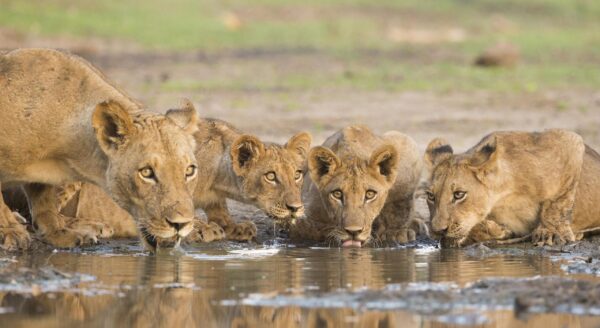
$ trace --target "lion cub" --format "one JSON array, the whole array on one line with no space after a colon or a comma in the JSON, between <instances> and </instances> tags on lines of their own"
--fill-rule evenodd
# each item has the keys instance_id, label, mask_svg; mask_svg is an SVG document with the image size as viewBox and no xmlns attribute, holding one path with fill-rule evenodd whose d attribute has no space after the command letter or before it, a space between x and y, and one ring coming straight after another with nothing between
<instances>
[{"instance_id":1,"label":"lion cub","mask_svg":"<svg viewBox=\"0 0 600 328\"><path fill-rule=\"evenodd\" d=\"M301 197L301 191L307 154L311 143L311 135L303 131L295 135L284 145L263 142L254 136L242 133L226 122L214 119L204 119L199 122L195 138L201 150L196 155L200 165L199 178L203 183L198 184L194 193L194 203L197 208L202 208L207 215L209 222L215 222L225 230L227 238L241 241L253 239L256 235L256 226L250 221L236 224L229 215L226 203L227 198L256 206L276 221L297 218L304 214L304 208Z\"/></svg>"},{"instance_id":2,"label":"lion cub","mask_svg":"<svg viewBox=\"0 0 600 328\"><path fill-rule=\"evenodd\" d=\"M59 247L69 247L93 241L104 234L102 221L83 225L78 220L67 220L56 212L55 187L69 182L86 181L102 187L124 208L135 217L141 228L142 240L151 246L157 238L183 238L193 230L194 209L192 195L197 183L197 165L194 153L196 146L193 134L197 128L197 113L189 101L183 108L169 111L163 115L144 110L143 106L116 87L97 69L83 59L67 53L49 49L20 49L0 55L0 167L0 181L3 187L23 186L30 204L32 220L37 231L47 242ZM0 199L0 248L9 249L27 248L30 239L27 232L3 201Z\"/></svg>"},{"instance_id":3,"label":"lion cub","mask_svg":"<svg viewBox=\"0 0 600 328\"><path fill-rule=\"evenodd\" d=\"M433 231L442 234L443 244L450 246L460 246L473 242L491 239L503 239L524 236L532 232L532 241L537 245L563 244L583 237L582 230L600 227L600 208L597 204L600 200L600 155L584 144L580 135L564 130L548 130L543 132L495 132L485 137L475 146L463 154L454 155L451 145L440 139L435 139L428 146L425 157L429 172L427 195Z\"/></svg>"},{"instance_id":4,"label":"lion cub","mask_svg":"<svg viewBox=\"0 0 600 328\"><path fill-rule=\"evenodd\" d=\"M309 152L308 163L310 178L306 179L303 190L307 205L307 217L291 227L290 235L293 239L328 240L344 246L361 247L370 241L373 235L380 240L394 241L403 243L415 239L415 229L412 225L419 222L413 219L413 196L419 180L422 166L416 143L410 137L395 131L388 132L382 136L377 136L365 126L350 126L339 131L327 139L322 146L316 147Z\"/></svg>"},{"instance_id":5,"label":"lion cub","mask_svg":"<svg viewBox=\"0 0 600 328\"><path fill-rule=\"evenodd\" d=\"M189 240L208 242L226 237L231 240L246 241L254 239L257 233L255 223L248 221L237 223L230 217L226 203L227 198L235 200L258 207L274 220L285 220L303 216L304 208L301 198L301 188L303 180L303 170L311 140L310 134L304 132L296 134L284 145L272 143L264 143L254 136L243 134L226 122L213 119L201 119L198 123L198 131L194 136L199 149L196 153L199 181L193 195L195 207L203 209L208 216L208 224L196 219L194 233L190 234ZM108 199L102 190L87 184L75 183L63 186L59 195L59 210L64 215L73 215L84 220L91 218L101 218L113 227L115 236L129 237L135 227L131 217Z\"/></svg>"}]
</instances>

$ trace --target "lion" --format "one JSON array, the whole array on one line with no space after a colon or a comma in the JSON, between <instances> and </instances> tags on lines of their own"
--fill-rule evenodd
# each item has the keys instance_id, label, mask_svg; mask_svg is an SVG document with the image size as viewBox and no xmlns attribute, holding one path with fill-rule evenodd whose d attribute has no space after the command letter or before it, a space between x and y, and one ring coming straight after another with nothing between
<instances>
[{"instance_id":1,"label":"lion","mask_svg":"<svg viewBox=\"0 0 600 328\"><path fill-rule=\"evenodd\" d=\"M600 155L584 143L578 134L564 130L555 129L542 132L495 132L485 137L475 146L462 154L453 154L453 149L445 140L437 139L431 140L424 157L429 176L426 190L433 231L441 235L443 246L460 246L479 241L506 239L531 235L533 243L538 246L562 244L582 238L585 230L600 227L600 208L596 205L600 199Z\"/></svg>"},{"instance_id":2,"label":"lion","mask_svg":"<svg viewBox=\"0 0 600 328\"><path fill-rule=\"evenodd\" d=\"M267 142L263 142L254 136L242 133L230 124L216 119L202 119L198 125L198 131L195 135L196 141L203 151L196 154L200 165L199 178L204 184L198 184L194 193L194 204L205 211L209 223L215 222L224 229L228 239L243 241L254 239L256 235L256 226L250 221L235 223L227 209L226 199L231 199L257 207L278 222L293 220L304 215L304 208L301 193L307 154L311 143L311 135L305 132L300 132L293 136L284 145Z\"/></svg>"},{"instance_id":3,"label":"lion","mask_svg":"<svg viewBox=\"0 0 600 328\"><path fill-rule=\"evenodd\" d=\"M421 231L422 222L414 216L414 203L413 196L419 180L422 166L421 159L416 143L409 137L396 131L387 132L382 136L377 136L366 126L350 126L339 131L327 139L322 146L311 149L308 156L308 165L310 176L306 179L303 191L307 206L306 219L300 220L290 229L290 234L293 239L302 240L329 241L345 247L360 247L369 243L374 235L378 241L388 241L404 243L415 239L417 231Z\"/></svg>"},{"instance_id":4,"label":"lion","mask_svg":"<svg viewBox=\"0 0 600 328\"><path fill-rule=\"evenodd\" d=\"M116 87L97 69L81 58L66 52L49 49L19 49L0 55L0 183L4 187L23 186L29 201L34 228L46 242L58 247L70 247L95 241L97 237L105 235L103 222L80 223L76 220L67 220L56 212L56 186L70 182L83 181L95 184L106 190L118 204L136 218L144 244L152 250L160 238L185 238L193 229L194 209L192 195L198 180L198 166L195 155L196 144L193 135L197 129L197 113L191 102L187 101L182 108L170 110L165 114L157 114L144 110L141 104ZM11 250L28 248L30 240L28 232L2 200L0 204L0 244L2 248Z\"/></svg>"},{"instance_id":5,"label":"lion","mask_svg":"<svg viewBox=\"0 0 600 328\"><path fill-rule=\"evenodd\" d=\"M306 158L311 142L310 134L301 132L291 137L286 144L266 143L251 135L243 134L231 125L223 121L214 119L200 119L195 137L196 142L199 147L196 156L198 167L198 179L204 182L198 184L193 195L195 207L203 209L207 215L208 223L196 219L196 229L187 239L192 242L199 241L208 242L225 238L238 241L249 241L256 237L257 229L252 221L235 222L231 217L227 208L226 199L232 199L255 206L277 221L294 220L304 214L301 192ZM59 199L59 211L64 215L78 218L84 221L88 218L100 217L104 222L109 221L116 237L130 237L135 228L132 218L109 199L101 189L86 183L73 183L62 187L62 192L57 195Z\"/></svg>"}]
</instances>

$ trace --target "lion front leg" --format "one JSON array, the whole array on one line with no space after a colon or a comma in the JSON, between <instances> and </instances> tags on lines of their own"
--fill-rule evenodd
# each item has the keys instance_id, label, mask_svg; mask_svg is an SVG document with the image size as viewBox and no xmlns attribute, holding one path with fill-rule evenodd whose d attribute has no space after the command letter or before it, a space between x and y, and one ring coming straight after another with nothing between
<instances>
[{"instance_id":1,"label":"lion front leg","mask_svg":"<svg viewBox=\"0 0 600 328\"><path fill-rule=\"evenodd\" d=\"M561 245L566 243L575 241L575 235L572 230L571 226L573 209L577 183L573 183L566 193L554 200L547 201L542 204L540 215L540 222L538 226L532 233L532 242L538 246L549 245Z\"/></svg>"},{"instance_id":2,"label":"lion front leg","mask_svg":"<svg viewBox=\"0 0 600 328\"><path fill-rule=\"evenodd\" d=\"M486 219L472 228L471 232L469 234L469 240L476 243L481 242L495 240L503 240L508 239L513 237L513 233L509 230L492 220Z\"/></svg>"},{"instance_id":3,"label":"lion front leg","mask_svg":"<svg viewBox=\"0 0 600 328\"><path fill-rule=\"evenodd\" d=\"M454 248L465 247L477 243L492 241L497 241L506 240L514 237L514 233L501 225L490 219L486 219L479 223L472 228L467 237L457 238L452 238L442 237L439 244L444 248Z\"/></svg>"},{"instance_id":4,"label":"lion front leg","mask_svg":"<svg viewBox=\"0 0 600 328\"><path fill-rule=\"evenodd\" d=\"M390 218L385 219L380 217L376 219L374 226L375 228L373 232L374 237L379 241L403 244L411 242L416 240L417 235L429 235L429 230L426 221L412 213L412 218L405 222L397 222Z\"/></svg>"},{"instance_id":5,"label":"lion front leg","mask_svg":"<svg viewBox=\"0 0 600 328\"><path fill-rule=\"evenodd\" d=\"M97 243L99 238L112 236L112 229L100 222L83 222L77 218L66 217L60 214L57 202L58 201L56 189L53 185L33 184L25 185L25 189L30 205L32 218L38 232L42 235L44 240L57 247L71 247Z\"/></svg>"},{"instance_id":6,"label":"lion front leg","mask_svg":"<svg viewBox=\"0 0 600 328\"><path fill-rule=\"evenodd\" d=\"M0 194L0 249L11 251L22 249L27 249L29 246L31 241L29 233L24 224L18 219L23 218L16 212L11 212L7 205L4 202Z\"/></svg>"},{"instance_id":7,"label":"lion front leg","mask_svg":"<svg viewBox=\"0 0 600 328\"><path fill-rule=\"evenodd\" d=\"M403 244L416 240L416 232L412 228L406 227L396 228L385 229L381 231L378 231L375 235L378 240L386 242L393 242Z\"/></svg>"},{"instance_id":8,"label":"lion front leg","mask_svg":"<svg viewBox=\"0 0 600 328\"><path fill-rule=\"evenodd\" d=\"M220 240L225 239L226 235L225 231L221 226L214 222L206 222L201 219L196 217L194 221L194 228L192 232L186 237L186 240L193 243L196 242L204 242L206 243Z\"/></svg>"},{"instance_id":9,"label":"lion front leg","mask_svg":"<svg viewBox=\"0 0 600 328\"><path fill-rule=\"evenodd\" d=\"M6 204L1 193L0 194L0 249L11 251L22 249L26 249L29 247L31 240L30 235L25 226L26 220L17 212L12 212ZM1 190L1 183L0 188Z\"/></svg>"},{"instance_id":10,"label":"lion front leg","mask_svg":"<svg viewBox=\"0 0 600 328\"><path fill-rule=\"evenodd\" d=\"M308 218L303 218L296 220L295 224L290 225L288 228L288 232L291 239L298 242L303 241L309 240L316 241L322 241L326 240L327 236L327 231L330 230L320 225L315 224L313 221Z\"/></svg>"},{"instance_id":11,"label":"lion front leg","mask_svg":"<svg viewBox=\"0 0 600 328\"><path fill-rule=\"evenodd\" d=\"M227 207L226 202L223 201L209 206L204 209L208 218L208 222L213 222L222 227L228 240L243 241L251 241L255 239L257 235L257 230L256 226L252 221L248 220L240 222L235 222L230 216Z\"/></svg>"}]
</instances>

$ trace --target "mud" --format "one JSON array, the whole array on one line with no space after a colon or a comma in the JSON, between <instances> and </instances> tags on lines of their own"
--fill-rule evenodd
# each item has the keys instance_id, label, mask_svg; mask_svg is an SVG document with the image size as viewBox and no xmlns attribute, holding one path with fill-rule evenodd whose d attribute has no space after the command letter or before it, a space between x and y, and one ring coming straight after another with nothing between
<instances>
[{"instance_id":1,"label":"mud","mask_svg":"<svg viewBox=\"0 0 600 328\"><path fill-rule=\"evenodd\" d=\"M513 310L517 316L529 313L569 313L581 315L600 315L600 283L559 277L511 278L489 278L476 281L463 288L451 283L429 283L394 285L389 285L382 290L369 290L352 293L342 292L299 296L279 295L272 297L261 295L254 295L241 301L243 305L276 307L281 306L291 306L321 308L350 308L360 310L405 310L422 315L441 315L456 314L467 309L492 310Z\"/></svg>"}]
</instances>

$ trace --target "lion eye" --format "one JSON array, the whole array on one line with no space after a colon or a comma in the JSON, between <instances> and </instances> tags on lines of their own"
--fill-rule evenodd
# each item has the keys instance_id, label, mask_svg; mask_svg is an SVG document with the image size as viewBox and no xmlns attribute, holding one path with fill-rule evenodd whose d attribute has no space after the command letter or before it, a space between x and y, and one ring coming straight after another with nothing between
<instances>
[{"instance_id":1,"label":"lion eye","mask_svg":"<svg viewBox=\"0 0 600 328\"><path fill-rule=\"evenodd\" d=\"M377 194L377 192L373 190L368 190L365 195L366 200L371 200L375 198Z\"/></svg>"},{"instance_id":2,"label":"lion eye","mask_svg":"<svg viewBox=\"0 0 600 328\"><path fill-rule=\"evenodd\" d=\"M186 177L189 178L195 175L197 168L195 165L191 165L187 167L185 173Z\"/></svg>"},{"instance_id":3,"label":"lion eye","mask_svg":"<svg viewBox=\"0 0 600 328\"><path fill-rule=\"evenodd\" d=\"M453 195L455 201L456 200L460 200L464 199L465 195L466 197L466 192L462 191L455 191Z\"/></svg>"},{"instance_id":4,"label":"lion eye","mask_svg":"<svg viewBox=\"0 0 600 328\"><path fill-rule=\"evenodd\" d=\"M336 199L339 200L341 200L343 196L343 194L341 190L336 190L332 192L331 191L331 196Z\"/></svg>"},{"instance_id":5,"label":"lion eye","mask_svg":"<svg viewBox=\"0 0 600 328\"><path fill-rule=\"evenodd\" d=\"M432 192L428 191L426 192L428 201L433 202L435 201L435 196Z\"/></svg>"},{"instance_id":6,"label":"lion eye","mask_svg":"<svg viewBox=\"0 0 600 328\"><path fill-rule=\"evenodd\" d=\"M152 168L150 167L145 167L139 170L139 172L142 178L147 179L156 179L155 174Z\"/></svg>"},{"instance_id":7,"label":"lion eye","mask_svg":"<svg viewBox=\"0 0 600 328\"><path fill-rule=\"evenodd\" d=\"M302 177L302 173L304 173L300 170L298 170L295 172L295 176L294 177L296 181L300 180Z\"/></svg>"},{"instance_id":8,"label":"lion eye","mask_svg":"<svg viewBox=\"0 0 600 328\"><path fill-rule=\"evenodd\" d=\"M270 182L274 182L276 179L276 174L273 172L267 172L269 173L265 174L265 179Z\"/></svg>"}]
</instances>

